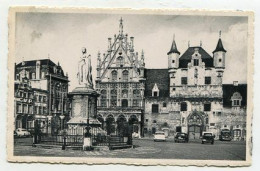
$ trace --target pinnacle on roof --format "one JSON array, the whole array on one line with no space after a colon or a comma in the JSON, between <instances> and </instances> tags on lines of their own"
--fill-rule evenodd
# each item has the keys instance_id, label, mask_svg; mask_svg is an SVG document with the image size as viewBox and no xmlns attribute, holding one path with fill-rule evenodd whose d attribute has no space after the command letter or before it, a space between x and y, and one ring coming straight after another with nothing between
<instances>
[{"instance_id":1,"label":"pinnacle on roof","mask_svg":"<svg viewBox=\"0 0 260 171\"><path fill-rule=\"evenodd\" d=\"M219 51L226 52L226 51L223 46L221 38L221 30L219 33L219 38L216 48L213 52L214 53Z\"/></svg>"},{"instance_id":2,"label":"pinnacle on roof","mask_svg":"<svg viewBox=\"0 0 260 171\"><path fill-rule=\"evenodd\" d=\"M170 51L166 54L168 55L172 53L176 53L180 54L180 53L177 48L175 40L175 36L174 34L173 39L172 45Z\"/></svg>"}]
</instances>

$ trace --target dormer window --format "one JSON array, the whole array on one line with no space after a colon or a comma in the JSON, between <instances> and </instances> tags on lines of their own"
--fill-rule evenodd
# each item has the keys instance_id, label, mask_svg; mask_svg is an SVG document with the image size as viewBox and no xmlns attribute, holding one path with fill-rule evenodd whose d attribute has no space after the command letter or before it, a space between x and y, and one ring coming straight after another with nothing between
<instances>
[{"instance_id":1,"label":"dormer window","mask_svg":"<svg viewBox=\"0 0 260 171\"><path fill-rule=\"evenodd\" d=\"M239 92L235 92L231 98L232 104L233 107L237 107L241 106L242 97L240 93Z\"/></svg>"},{"instance_id":2,"label":"dormer window","mask_svg":"<svg viewBox=\"0 0 260 171\"><path fill-rule=\"evenodd\" d=\"M152 91L152 96L154 97L158 97L159 95L159 90L157 84L155 83L153 88Z\"/></svg>"}]
</instances>

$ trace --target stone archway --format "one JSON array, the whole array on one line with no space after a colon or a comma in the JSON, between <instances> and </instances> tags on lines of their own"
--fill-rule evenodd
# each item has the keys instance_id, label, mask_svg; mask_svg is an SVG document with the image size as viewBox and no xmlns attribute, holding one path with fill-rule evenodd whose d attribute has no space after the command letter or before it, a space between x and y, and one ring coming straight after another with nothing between
<instances>
[{"instance_id":1,"label":"stone archway","mask_svg":"<svg viewBox=\"0 0 260 171\"><path fill-rule=\"evenodd\" d=\"M204 118L202 114L204 113L202 112L193 111L188 117L187 119L188 123L188 131L189 139L199 139L202 134L202 132L204 128Z\"/></svg>"},{"instance_id":2,"label":"stone archway","mask_svg":"<svg viewBox=\"0 0 260 171\"><path fill-rule=\"evenodd\" d=\"M139 133L140 134L139 128L140 130L140 125L138 119L136 115L131 115L129 118L128 124L129 123L130 132L132 133L136 132L134 133Z\"/></svg>"},{"instance_id":3,"label":"stone archway","mask_svg":"<svg viewBox=\"0 0 260 171\"><path fill-rule=\"evenodd\" d=\"M117 130L118 134L123 136L128 134L129 130L129 127L125 116L121 114L121 115L118 116L117 121Z\"/></svg>"},{"instance_id":4,"label":"stone archway","mask_svg":"<svg viewBox=\"0 0 260 171\"><path fill-rule=\"evenodd\" d=\"M113 115L108 115L106 118L106 130L108 135L110 135L110 134L115 132L115 120Z\"/></svg>"}]
</instances>

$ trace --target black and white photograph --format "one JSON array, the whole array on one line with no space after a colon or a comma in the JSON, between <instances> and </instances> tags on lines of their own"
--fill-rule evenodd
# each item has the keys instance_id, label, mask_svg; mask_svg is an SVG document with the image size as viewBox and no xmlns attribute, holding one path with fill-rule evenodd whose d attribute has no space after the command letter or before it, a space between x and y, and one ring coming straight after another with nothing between
<instances>
[{"instance_id":1,"label":"black and white photograph","mask_svg":"<svg viewBox=\"0 0 260 171\"><path fill-rule=\"evenodd\" d=\"M252 35L252 13L248 12L229 11L217 12L210 11L138 10L100 9L65 9L25 8L13 7L9 14L9 44L8 137L7 147L9 161L26 162L96 163L113 163L151 165L157 164L178 165L212 165L227 166L250 165L252 140L251 130L252 106Z\"/></svg>"}]
</instances>

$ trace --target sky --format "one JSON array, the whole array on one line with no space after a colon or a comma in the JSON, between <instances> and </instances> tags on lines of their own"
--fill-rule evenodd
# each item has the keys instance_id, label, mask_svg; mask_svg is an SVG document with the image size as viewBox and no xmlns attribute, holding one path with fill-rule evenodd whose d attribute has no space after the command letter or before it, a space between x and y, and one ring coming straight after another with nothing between
<instances>
[{"instance_id":1,"label":"sky","mask_svg":"<svg viewBox=\"0 0 260 171\"><path fill-rule=\"evenodd\" d=\"M190 46L199 46L201 41L204 49L211 55L217 44L219 37L219 31L221 30L221 37L224 47L227 51L226 56L226 67L223 79L223 83L227 84L237 80L240 83L246 83L247 75L247 45L248 23L247 17L229 16L203 16L175 15L128 14L108 14L74 13L17 13L16 17L15 42L15 52L16 64L24 60L46 59L50 58L55 63L59 62L65 73L67 72L69 77L70 83L69 91L72 91L77 85L77 64L80 59L82 46L87 48L87 53L91 55L94 80L96 76L96 62L98 51L102 54L106 52L108 46L107 39L109 37L113 38L119 31L119 21L121 17L123 18L124 32L131 36L135 37L134 44L135 50L140 54L142 49L144 49L146 68L167 68L168 64L167 52L169 51L174 35L177 46L182 55L188 49L188 43L190 40Z\"/></svg>"}]
</instances>

